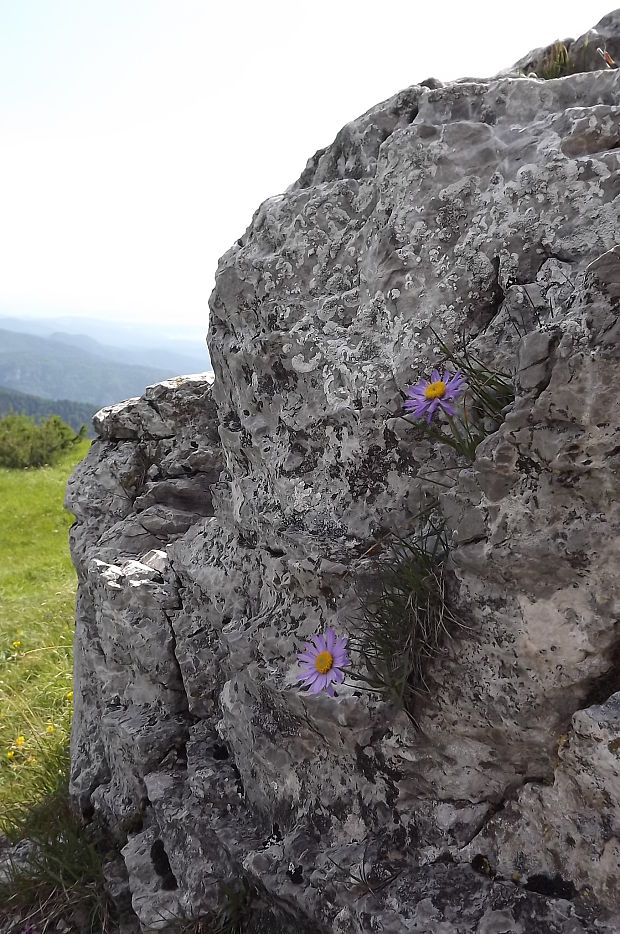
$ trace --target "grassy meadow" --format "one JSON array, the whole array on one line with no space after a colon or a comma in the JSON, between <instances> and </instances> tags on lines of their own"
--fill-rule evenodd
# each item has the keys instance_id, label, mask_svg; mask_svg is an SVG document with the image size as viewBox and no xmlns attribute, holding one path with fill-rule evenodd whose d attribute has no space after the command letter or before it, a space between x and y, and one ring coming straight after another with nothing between
<instances>
[{"instance_id":1,"label":"grassy meadow","mask_svg":"<svg viewBox=\"0 0 620 934\"><path fill-rule=\"evenodd\" d=\"M58 771L65 769L72 704L71 673L73 620L76 580L68 552L67 533L73 518L61 508L65 484L73 466L88 451L88 440L66 451L55 466L36 469L0 469L0 832L10 831L10 825L53 783Z\"/></svg>"},{"instance_id":2,"label":"grassy meadow","mask_svg":"<svg viewBox=\"0 0 620 934\"><path fill-rule=\"evenodd\" d=\"M72 707L72 642L76 577L69 557L67 535L72 518L62 507L65 483L75 463L85 456L90 442L82 439L64 452L54 466L23 469L0 468L0 833L13 842L27 838L33 846L26 864L13 866L8 877L0 877L0 932L21 932L32 921L37 931L57 930L55 922L63 918L65 930L95 933L107 930L105 901L102 896L101 868L97 853L82 831L78 818L71 812L66 791L68 768L68 744Z\"/></svg>"}]
</instances>

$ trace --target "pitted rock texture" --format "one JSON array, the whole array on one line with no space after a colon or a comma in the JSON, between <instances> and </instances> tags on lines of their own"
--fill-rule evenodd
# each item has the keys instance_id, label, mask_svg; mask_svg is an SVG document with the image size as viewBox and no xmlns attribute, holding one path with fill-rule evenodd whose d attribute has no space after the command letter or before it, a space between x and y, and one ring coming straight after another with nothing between
<instances>
[{"instance_id":1,"label":"pitted rock texture","mask_svg":"<svg viewBox=\"0 0 620 934\"><path fill-rule=\"evenodd\" d=\"M220 261L211 306L209 345L216 381L197 376L149 388L143 398L104 410L94 420L100 438L69 483L67 503L76 516L71 543L79 578L71 792L82 808L110 826L120 841L134 909L145 931L175 926L173 919L207 917L218 908L218 883L245 880L255 894L248 930L269 932L495 934L611 932L619 929L620 759L619 755L620 309L620 72L608 68L550 81L511 77L411 87L353 122L311 160L296 185L261 205L246 233ZM298 691L295 658L300 642L327 625L354 636L360 613L359 588L377 574L376 552L386 535L413 533L420 509L437 499L452 543L449 566L451 597L465 623L429 670L430 693L418 702L415 721L351 681L333 698ZM459 344L514 377L516 399L469 465L401 419L404 389L440 359L439 340ZM604 19L611 48L617 16Z\"/></svg>"}]
</instances>

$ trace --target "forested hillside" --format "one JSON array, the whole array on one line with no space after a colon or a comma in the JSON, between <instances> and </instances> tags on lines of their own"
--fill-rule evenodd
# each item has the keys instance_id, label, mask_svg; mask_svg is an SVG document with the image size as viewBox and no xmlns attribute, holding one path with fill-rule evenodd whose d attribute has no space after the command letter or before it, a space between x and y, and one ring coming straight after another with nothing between
<instances>
[{"instance_id":1,"label":"forested hillside","mask_svg":"<svg viewBox=\"0 0 620 934\"><path fill-rule=\"evenodd\" d=\"M146 367L108 360L93 354L88 350L47 338L0 329L0 386L52 399L60 398L93 404L98 408L105 404L140 395L147 385L179 375L173 366Z\"/></svg>"},{"instance_id":2,"label":"forested hillside","mask_svg":"<svg viewBox=\"0 0 620 934\"><path fill-rule=\"evenodd\" d=\"M52 414L57 414L68 424L78 432L82 424L86 424L89 434L91 433L91 419L98 407L90 403L81 403L76 401L64 399L48 399L14 390L0 387L0 417L11 412L42 418Z\"/></svg>"}]
</instances>

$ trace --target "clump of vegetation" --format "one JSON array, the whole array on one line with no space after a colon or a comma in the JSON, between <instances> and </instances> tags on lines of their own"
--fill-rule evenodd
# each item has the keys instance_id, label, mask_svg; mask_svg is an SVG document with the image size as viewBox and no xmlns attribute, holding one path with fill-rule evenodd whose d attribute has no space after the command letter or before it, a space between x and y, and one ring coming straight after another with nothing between
<instances>
[{"instance_id":1,"label":"clump of vegetation","mask_svg":"<svg viewBox=\"0 0 620 934\"><path fill-rule=\"evenodd\" d=\"M397 869L391 873L386 865L385 855L381 853L382 859L376 858L380 855L376 852L374 861L369 860L369 851L372 841L374 850L378 849L381 842L377 840L373 841L368 837L365 842L361 858L357 866L353 866L347 869L329 857L329 861L345 875L345 884L350 891L374 896L387 887L401 875L402 869Z\"/></svg>"},{"instance_id":2,"label":"clump of vegetation","mask_svg":"<svg viewBox=\"0 0 620 934\"><path fill-rule=\"evenodd\" d=\"M540 69L540 78L547 80L563 77L572 74L574 70L568 51L565 44L561 42L556 42L550 48Z\"/></svg>"},{"instance_id":3,"label":"clump of vegetation","mask_svg":"<svg viewBox=\"0 0 620 934\"><path fill-rule=\"evenodd\" d=\"M45 924L45 928L61 919L74 925L85 934L105 934L114 930L102 872L102 857L96 844L71 808L66 790L67 774L65 770L49 769L47 793L29 811L14 820L3 818L3 830L12 842L26 840L23 850L10 866L6 880L0 883L0 918L21 916L21 923Z\"/></svg>"},{"instance_id":4,"label":"clump of vegetation","mask_svg":"<svg viewBox=\"0 0 620 934\"><path fill-rule=\"evenodd\" d=\"M247 928L253 903L257 895L255 888L244 878L237 884L221 884L220 889L220 903L214 928L212 934L244 934Z\"/></svg>"},{"instance_id":5,"label":"clump of vegetation","mask_svg":"<svg viewBox=\"0 0 620 934\"><path fill-rule=\"evenodd\" d=\"M486 437L497 430L503 419L503 410L514 401L514 386L509 374L493 370L472 354L464 343L460 351L451 348L438 338L445 366L451 366L454 371L452 376L447 369L443 376L435 368L430 381L422 379L408 389L404 406L406 411L414 416L416 427L431 438L449 446L458 454L470 461L474 460L477 446ZM432 425L434 413L443 414L449 430ZM460 399L458 415L454 408Z\"/></svg>"},{"instance_id":6,"label":"clump of vegetation","mask_svg":"<svg viewBox=\"0 0 620 934\"><path fill-rule=\"evenodd\" d=\"M33 417L22 414L9 413L0 419L0 466L14 468L40 467L57 463L64 452L84 439L87 429L83 424L78 434L57 415L50 415L38 422Z\"/></svg>"},{"instance_id":7,"label":"clump of vegetation","mask_svg":"<svg viewBox=\"0 0 620 934\"><path fill-rule=\"evenodd\" d=\"M392 537L378 563L375 574L379 585L361 597L363 614L351 643L359 654L365 673L359 670L355 677L413 716L416 700L430 692L427 676L429 666L441 653L443 643L462 623L455 611L450 607L446 589L445 565L448 554L448 545L443 521L427 513L420 516L421 530L406 538Z\"/></svg>"}]
</instances>

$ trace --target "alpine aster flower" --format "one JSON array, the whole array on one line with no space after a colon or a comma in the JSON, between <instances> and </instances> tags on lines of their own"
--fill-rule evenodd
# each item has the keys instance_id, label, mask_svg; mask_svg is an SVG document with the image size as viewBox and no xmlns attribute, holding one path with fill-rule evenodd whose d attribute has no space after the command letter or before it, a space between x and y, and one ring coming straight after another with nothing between
<instances>
[{"instance_id":1,"label":"alpine aster flower","mask_svg":"<svg viewBox=\"0 0 620 934\"><path fill-rule=\"evenodd\" d=\"M466 388L466 382L459 369L452 375L446 370L442 377L436 367L432 372L430 381L423 378L408 388L404 408L415 417L427 416L427 420L429 424L435 411L439 408L449 416L454 416L455 412L450 404L462 394Z\"/></svg>"},{"instance_id":2,"label":"alpine aster flower","mask_svg":"<svg viewBox=\"0 0 620 934\"><path fill-rule=\"evenodd\" d=\"M316 694L325 689L330 696L334 696L333 683L343 682L344 676L342 669L351 663L346 651L347 637L337 637L332 628L327 628L325 635L317 634L311 637L312 642L304 643L302 652L298 653L297 657L301 665L301 669L298 680L303 682L303 687L308 687L311 693Z\"/></svg>"}]
</instances>

